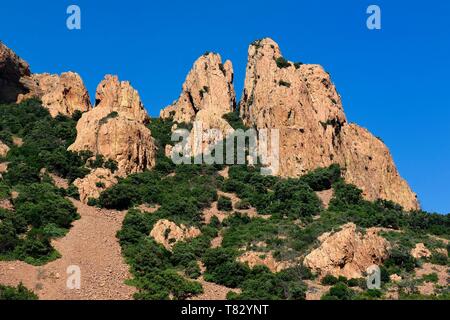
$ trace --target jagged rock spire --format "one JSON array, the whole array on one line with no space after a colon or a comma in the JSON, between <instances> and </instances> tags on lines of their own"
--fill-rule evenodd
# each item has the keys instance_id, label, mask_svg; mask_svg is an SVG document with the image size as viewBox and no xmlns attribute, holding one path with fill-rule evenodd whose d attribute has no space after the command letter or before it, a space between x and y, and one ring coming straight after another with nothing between
<instances>
[{"instance_id":1,"label":"jagged rock spire","mask_svg":"<svg viewBox=\"0 0 450 320\"><path fill-rule=\"evenodd\" d=\"M244 89L240 106L240 112L245 124L259 129L266 128L280 129L280 175L288 177L300 176L319 167L326 167L334 163L340 164L343 168L345 180L362 189L366 198L372 201L379 198L395 201L409 210L419 208L417 198L408 185L400 176L387 147L365 129L347 122L340 97L328 74L321 66L290 62L284 58L278 45L271 39L262 39L251 44L248 51L248 62Z\"/></svg>"}]
</instances>

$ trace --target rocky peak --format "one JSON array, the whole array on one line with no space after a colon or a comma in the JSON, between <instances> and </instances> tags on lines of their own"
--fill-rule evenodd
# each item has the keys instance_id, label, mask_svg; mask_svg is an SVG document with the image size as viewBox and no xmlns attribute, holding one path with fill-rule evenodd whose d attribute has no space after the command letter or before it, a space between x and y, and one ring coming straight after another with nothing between
<instances>
[{"instance_id":1,"label":"rocky peak","mask_svg":"<svg viewBox=\"0 0 450 320\"><path fill-rule=\"evenodd\" d=\"M77 125L77 138L74 144L70 146L68 150L77 151L88 150L112 160L117 161L119 170L118 175L125 175L150 169L155 165L156 157L156 146L150 130L145 126L149 119L138 94L128 82L119 82L117 76L106 76L97 89L97 103L96 107L82 116Z\"/></svg>"},{"instance_id":2,"label":"rocky peak","mask_svg":"<svg viewBox=\"0 0 450 320\"><path fill-rule=\"evenodd\" d=\"M176 122L181 123L190 123L194 122L201 123L201 127L194 127L190 136L190 145L193 155L198 155L207 152L208 148L216 143L233 130L226 120L222 119L224 115L235 110L236 102L236 98L233 85L234 75L232 64L229 60L223 63L219 54L211 53L206 53L197 60L189 73L183 86L182 92L178 100L172 105L161 111L161 117L167 119L172 119ZM202 134L202 142L199 144L194 142L194 137L198 134ZM209 129L218 129L222 133L213 132Z\"/></svg>"},{"instance_id":3,"label":"rocky peak","mask_svg":"<svg viewBox=\"0 0 450 320\"><path fill-rule=\"evenodd\" d=\"M182 91L178 100L174 104L161 111L161 118L172 118L177 122L193 122L198 112L203 110L210 114L214 114L220 117L223 115L233 111L235 107L236 99L235 93L233 85L234 75L232 64L229 60L223 63L219 54L211 53L206 53L197 60L188 75L182 87Z\"/></svg>"},{"instance_id":4,"label":"rocky peak","mask_svg":"<svg viewBox=\"0 0 450 320\"><path fill-rule=\"evenodd\" d=\"M21 59L10 49L0 42L0 103L19 103L27 99L33 98L37 98L41 100L44 107L48 109L53 118L59 114L70 116L77 110L84 112L91 110L91 105L88 93L81 78L78 74L71 72L64 73L60 75L40 74L32 74L28 65L25 61Z\"/></svg>"},{"instance_id":5,"label":"rocky peak","mask_svg":"<svg viewBox=\"0 0 450 320\"><path fill-rule=\"evenodd\" d=\"M81 78L77 73L71 72L67 72L60 75L42 74L34 74L23 77L19 80L28 91L26 94L20 94L17 99L17 104L29 98L37 98L41 100L43 107L47 108L52 116L55 117L59 114L69 116L73 115L75 111L88 112L92 107L90 101L89 94Z\"/></svg>"},{"instance_id":6,"label":"rocky peak","mask_svg":"<svg viewBox=\"0 0 450 320\"><path fill-rule=\"evenodd\" d=\"M28 64L18 56L10 49L0 41L0 103L14 103L16 100L18 95L27 92L26 88L20 83L20 79L25 76L30 76L30 69Z\"/></svg>"},{"instance_id":7,"label":"rocky peak","mask_svg":"<svg viewBox=\"0 0 450 320\"><path fill-rule=\"evenodd\" d=\"M117 112L122 116L135 120L142 123L147 123L150 119L144 108L139 95L137 91L132 87L128 81L119 81L118 76L106 75L104 79L99 84L96 91L96 108L105 108L109 110L109 112Z\"/></svg>"},{"instance_id":8,"label":"rocky peak","mask_svg":"<svg viewBox=\"0 0 450 320\"><path fill-rule=\"evenodd\" d=\"M271 38L253 42L249 48L245 83L240 108L241 116L247 125L258 129L269 128L278 129L280 134L280 175L288 177L300 176L319 167L327 167L336 162L343 167L346 180L362 189L366 198L372 200L380 198L395 201L409 210L419 208L416 197L407 184L399 175L388 149L385 145L366 130L355 125L348 125L343 109L341 99L329 75L321 66L290 62L283 57L278 45Z\"/></svg>"}]
</instances>

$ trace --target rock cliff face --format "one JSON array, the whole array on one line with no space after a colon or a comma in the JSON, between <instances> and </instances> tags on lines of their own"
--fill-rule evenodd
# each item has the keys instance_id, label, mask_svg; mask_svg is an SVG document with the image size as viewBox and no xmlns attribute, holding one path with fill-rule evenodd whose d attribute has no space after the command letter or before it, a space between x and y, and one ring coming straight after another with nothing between
<instances>
[{"instance_id":1,"label":"rock cliff face","mask_svg":"<svg viewBox=\"0 0 450 320\"><path fill-rule=\"evenodd\" d=\"M118 76L106 75L104 80L98 85L96 92L96 107L107 109L111 112L117 112L122 116L127 118L144 124L148 123L150 119L144 108L138 93L127 81L119 81Z\"/></svg>"},{"instance_id":2,"label":"rock cliff face","mask_svg":"<svg viewBox=\"0 0 450 320\"><path fill-rule=\"evenodd\" d=\"M20 79L25 76L29 76L30 72L29 65L19 57L10 49L1 42L0 43L0 103L14 103L16 100L18 95L27 92L27 89L20 83Z\"/></svg>"},{"instance_id":3,"label":"rock cliff face","mask_svg":"<svg viewBox=\"0 0 450 320\"><path fill-rule=\"evenodd\" d=\"M80 76L76 73L70 72L60 74L62 76L46 74L35 74L21 78L21 82L29 91L28 93L19 95L17 101L19 103L30 98L37 98L41 100L43 107L47 108L52 116L55 117L59 114L67 116L72 116L75 111L87 112L92 108L88 92Z\"/></svg>"},{"instance_id":4,"label":"rock cliff face","mask_svg":"<svg viewBox=\"0 0 450 320\"><path fill-rule=\"evenodd\" d=\"M118 175L125 175L150 169L155 165L156 145L149 129L145 125L149 118L144 109L137 92L126 82L119 82L117 77L107 76L98 87L96 96L97 104L94 109L84 114L77 124L77 138L74 144L70 146L68 150L77 151L90 150L95 154L99 154L118 163Z\"/></svg>"},{"instance_id":5,"label":"rock cliff face","mask_svg":"<svg viewBox=\"0 0 450 320\"><path fill-rule=\"evenodd\" d=\"M0 103L19 103L30 98L37 98L42 100L43 106L47 108L53 117L59 114L70 116L77 110L84 112L91 110L91 105L88 93L81 78L78 74L71 72L64 73L60 75L40 74L31 74L28 64L17 56L13 51L0 42Z\"/></svg>"},{"instance_id":6,"label":"rock cliff face","mask_svg":"<svg viewBox=\"0 0 450 320\"><path fill-rule=\"evenodd\" d=\"M202 122L202 128L194 128L190 138L193 154L198 154L202 152L207 145L212 145L222 139L220 135L214 134L208 131L210 129L219 129L222 136L233 130L226 120L222 116L235 110L236 100L235 92L233 86L234 74L232 65L230 61L222 62L220 55L212 53L208 53L198 59L189 73L182 88L182 92L178 100L160 112L161 117L165 119L171 118L178 123L185 123ZM195 134L204 134L201 144L196 145L193 141Z\"/></svg>"},{"instance_id":7,"label":"rock cliff face","mask_svg":"<svg viewBox=\"0 0 450 320\"><path fill-rule=\"evenodd\" d=\"M207 53L198 59L189 73L183 85L181 94L178 100L172 105L161 111L161 118L173 118L174 121L180 123L184 122L189 123L195 121L197 113L202 110L207 110L209 113L221 116L234 110L236 98L233 83L234 74L231 61L226 61L223 65L220 55L212 53Z\"/></svg>"},{"instance_id":8,"label":"rock cliff face","mask_svg":"<svg viewBox=\"0 0 450 320\"><path fill-rule=\"evenodd\" d=\"M263 39L250 44L245 84L239 111L244 121L248 126L260 129L280 129L280 175L288 177L300 176L319 167L325 167L338 162L343 168L346 181L354 184L363 190L365 197L371 201L380 198L394 201L402 205L407 209L415 209L419 207L416 196L399 174L387 147L380 141L363 128L348 124L343 109L340 97L328 74L320 66L289 62L283 58L278 45L272 39Z\"/></svg>"},{"instance_id":9,"label":"rock cliff face","mask_svg":"<svg viewBox=\"0 0 450 320\"><path fill-rule=\"evenodd\" d=\"M305 257L304 261L304 265L322 276L329 274L335 276L343 276L349 279L354 278L361 278L368 267L372 265L379 265L388 257L389 243L383 238L378 235L379 230L375 228L367 229L365 234L358 232L355 224L350 223L343 226L341 230L335 233L326 233L319 238L321 245Z\"/></svg>"}]
</instances>

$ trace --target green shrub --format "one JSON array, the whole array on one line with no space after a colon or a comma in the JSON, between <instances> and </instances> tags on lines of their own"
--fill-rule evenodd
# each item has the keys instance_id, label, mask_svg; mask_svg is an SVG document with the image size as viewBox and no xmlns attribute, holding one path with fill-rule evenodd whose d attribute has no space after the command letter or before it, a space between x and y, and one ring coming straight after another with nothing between
<instances>
[{"instance_id":1,"label":"green shrub","mask_svg":"<svg viewBox=\"0 0 450 320\"><path fill-rule=\"evenodd\" d=\"M20 190L19 196L14 202L17 215L23 216L29 224L35 227L41 227L51 223L53 223L62 228L69 228L71 224L78 216L76 209L71 202L60 195L55 187L49 184L43 183L39 184L32 184L27 187Z\"/></svg>"},{"instance_id":2,"label":"green shrub","mask_svg":"<svg viewBox=\"0 0 450 320\"><path fill-rule=\"evenodd\" d=\"M101 188L104 189L106 187L104 182L96 182L96 186L97 188Z\"/></svg>"},{"instance_id":3,"label":"green shrub","mask_svg":"<svg viewBox=\"0 0 450 320\"><path fill-rule=\"evenodd\" d=\"M232 202L230 198L226 197L220 196L218 200L217 206L218 210L223 211L232 211L233 209Z\"/></svg>"},{"instance_id":4,"label":"green shrub","mask_svg":"<svg viewBox=\"0 0 450 320\"><path fill-rule=\"evenodd\" d=\"M448 264L448 257L444 254L436 252L434 253L433 253L430 259L430 262L434 264L440 265L444 265L444 266Z\"/></svg>"},{"instance_id":5,"label":"green shrub","mask_svg":"<svg viewBox=\"0 0 450 320\"><path fill-rule=\"evenodd\" d=\"M416 266L416 262L414 258L405 250L401 248L395 248L390 251L389 258L385 261L384 266L392 270L390 273L400 273L401 269L407 272L412 272Z\"/></svg>"},{"instance_id":6,"label":"green shrub","mask_svg":"<svg viewBox=\"0 0 450 320\"><path fill-rule=\"evenodd\" d=\"M208 249L203 257L203 262L206 268L205 280L210 281L233 288L238 287L246 278L250 271L250 269L245 265L235 261L236 255L232 250L221 248L215 249Z\"/></svg>"},{"instance_id":7,"label":"green shrub","mask_svg":"<svg viewBox=\"0 0 450 320\"><path fill-rule=\"evenodd\" d=\"M37 300L38 298L36 294L24 287L22 283L16 287L12 287L8 286L0 285L0 300Z\"/></svg>"},{"instance_id":8,"label":"green shrub","mask_svg":"<svg viewBox=\"0 0 450 320\"><path fill-rule=\"evenodd\" d=\"M278 68L287 68L291 66L291 62L290 64L285 58L281 57L280 57L276 59L276 63Z\"/></svg>"},{"instance_id":9,"label":"green shrub","mask_svg":"<svg viewBox=\"0 0 450 320\"><path fill-rule=\"evenodd\" d=\"M9 198L10 194L10 190L9 186L4 183L4 182L0 180L0 200L6 199Z\"/></svg>"},{"instance_id":10,"label":"green shrub","mask_svg":"<svg viewBox=\"0 0 450 320\"><path fill-rule=\"evenodd\" d=\"M334 195L330 203L330 210L335 211L343 211L354 205L358 205L362 204L363 200L362 195L362 190L358 189L356 186L340 181L334 184Z\"/></svg>"},{"instance_id":11,"label":"green shrub","mask_svg":"<svg viewBox=\"0 0 450 320\"><path fill-rule=\"evenodd\" d=\"M333 184L340 180L341 176L341 170L339 165L334 164L327 168L320 168L313 171L301 177L300 180L305 182L315 191L320 191L327 190L331 189Z\"/></svg>"},{"instance_id":12,"label":"green shrub","mask_svg":"<svg viewBox=\"0 0 450 320\"><path fill-rule=\"evenodd\" d=\"M240 116L239 111L236 111L223 115L223 117L230 125L233 129L238 130L240 129L244 131L248 130L249 128L245 126Z\"/></svg>"},{"instance_id":13,"label":"green shrub","mask_svg":"<svg viewBox=\"0 0 450 320\"><path fill-rule=\"evenodd\" d=\"M245 200L241 200L236 203L235 208L235 209L240 210L247 210L251 208L251 205L249 201L244 199Z\"/></svg>"},{"instance_id":14,"label":"green shrub","mask_svg":"<svg viewBox=\"0 0 450 320\"><path fill-rule=\"evenodd\" d=\"M78 188L73 184L70 184L69 188L66 190L66 194L67 196L77 200L80 200L80 196Z\"/></svg>"},{"instance_id":15,"label":"green shrub","mask_svg":"<svg viewBox=\"0 0 450 320\"><path fill-rule=\"evenodd\" d=\"M321 283L324 285L334 285L338 283L338 279L335 277L331 275L326 275L326 276L322 278Z\"/></svg>"},{"instance_id":16,"label":"green shrub","mask_svg":"<svg viewBox=\"0 0 450 320\"><path fill-rule=\"evenodd\" d=\"M439 280L438 275L436 273L432 273L430 274L424 275L422 278L423 281L426 282L437 283Z\"/></svg>"},{"instance_id":17,"label":"green shrub","mask_svg":"<svg viewBox=\"0 0 450 320\"><path fill-rule=\"evenodd\" d=\"M87 203L88 206L93 206L91 207L97 206L99 202L98 203L98 199L90 197L89 196Z\"/></svg>"},{"instance_id":18,"label":"green shrub","mask_svg":"<svg viewBox=\"0 0 450 320\"><path fill-rule=\"evenodd\" d=\"M291 87L291 83L290 83L286 81L280 80L278 84L281 86L283 86L289 88Z\"/></svg>"},{"instance_id":19,"label":"green shrub","mask_svg":"<svg viewBox=\"0 0 450 320\"><path fill-rule=\"evenodd\" d=\"M351 300L354 296L354 292L350 289L348 288L346 284L340 282L328 290L330 291L320 298L323 300Z\"/></svg>"}]
</instances>

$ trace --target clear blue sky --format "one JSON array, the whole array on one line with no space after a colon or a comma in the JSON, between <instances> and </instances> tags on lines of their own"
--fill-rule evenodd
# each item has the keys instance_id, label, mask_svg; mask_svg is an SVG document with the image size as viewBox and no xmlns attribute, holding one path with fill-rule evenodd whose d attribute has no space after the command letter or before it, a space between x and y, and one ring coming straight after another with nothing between
<instances>
[{"instance_id":1,"label":"clear blue sky","mask_svg":"<svg viewBox=\"0 0 450 320\"><path fill-rule=\"evenodd\" d=\"M139 91L146 107L151 115L157 115L160 109L177 98L186 75L196 58L206 51L214 51L233 61L236 77L236 92L241 95L249 42L259 38L270 36L279 43L285 56L291 60L322 64L331 74L343 99L345 111L350 121L358 123L383 139L390 148L401 173L418 194L424 210L450 213L450 92L449 88L450 62L450 2L446 0L411 1L399 0L284 1L246 0L211 1L143 1L133 0L121 1L91 0L23 1L0 1L0 39L30 63L33 72L59 73L71 70L81 74L93 98L97 85L106 73L118 74L121 79L130 81ZM382 10L382 31L369 31L366 27L366 8L371 4L378 4ZM66 27L66 8L71 4L80 5L82 12L82 30L70 32Z\"/></svg>"}]
</instances>

